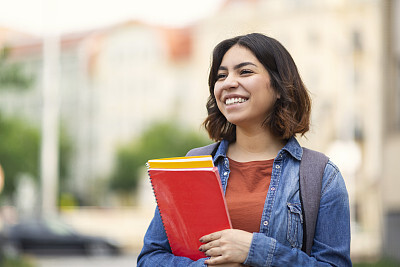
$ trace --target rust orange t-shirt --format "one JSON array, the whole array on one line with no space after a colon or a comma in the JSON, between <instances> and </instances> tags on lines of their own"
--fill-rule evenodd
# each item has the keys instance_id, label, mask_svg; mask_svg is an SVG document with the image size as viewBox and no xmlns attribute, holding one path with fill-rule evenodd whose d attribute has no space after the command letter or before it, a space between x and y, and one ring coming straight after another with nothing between
<instances>
[{"instance_id":1,"label":"rust orange t-shirt","mask_svg":"<svg viewBox=\"0 0 400 267\"><path fill-rule=\"evenodd\" d=\"M272 168L274 159L261 161L239 162L233 160L229 158L230 173L225 196L233 228L244 230L250 232L259 232L261 219L262 214L271 179Z\"/></svg>"}]
</instances>

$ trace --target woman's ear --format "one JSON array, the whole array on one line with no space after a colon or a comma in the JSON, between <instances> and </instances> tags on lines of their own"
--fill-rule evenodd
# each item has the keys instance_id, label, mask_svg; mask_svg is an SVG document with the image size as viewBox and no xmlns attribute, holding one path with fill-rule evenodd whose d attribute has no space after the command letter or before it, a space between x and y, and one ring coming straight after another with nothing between
<instances>
[{"instance_id":1,"label":"woman's ear","mask_svg":"<svg viewBox=\"0 0 400 267\"><path fill-rule=\"evenodd\" d=\"M275 89L275 87L270 87L273 88L273 93L275 96L277 101L278 100L281 98L281 94L279 90Z\"/></svg>"}]
</instances>

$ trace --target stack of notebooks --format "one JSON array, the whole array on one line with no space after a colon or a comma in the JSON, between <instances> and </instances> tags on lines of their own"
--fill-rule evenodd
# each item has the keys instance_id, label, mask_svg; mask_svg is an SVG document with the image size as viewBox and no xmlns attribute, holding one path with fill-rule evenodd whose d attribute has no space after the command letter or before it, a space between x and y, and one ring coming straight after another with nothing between
<instances>
[{"instance_id":1,"label":"stack of notebooks","mask_svg":"<svg viewBox=\"0 0 400 267\"><path fill-rule=\"evenodd\" d=\"M183 256L195 260L206 257L204 253L198 250L201 244L199 240L202 236L221 230L232 228L222 188L220 182L218 170L213 164L212 156L195 156L191 157L168 158L149 160L147 164L149 176L164 226L173 254L177 256Z\"/></svg>"}]
</instances>

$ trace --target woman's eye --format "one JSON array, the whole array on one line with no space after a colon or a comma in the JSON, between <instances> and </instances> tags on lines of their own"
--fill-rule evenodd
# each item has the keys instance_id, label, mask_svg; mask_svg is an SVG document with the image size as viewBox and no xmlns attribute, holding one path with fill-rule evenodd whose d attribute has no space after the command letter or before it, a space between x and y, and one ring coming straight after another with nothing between
<instances>
[{"instance_id":1,"label":"woman's eye","mask_svg":"<svg viewBox=\"0 0 400 267\"><path fill-rule=\"evenodd\" d=\"M243 74L250 74L254 72L248 69L243 69L243 71L242 69L240 73Z\"/></svg>"},{"instance_id":2,"label":"woman's eye","mask_svg":"<svg viewBox=\"0 0 400 267\"><path fill-rule=\"evenodd\" d=\"M227 75L223 73L219 73L218 75L217 73L217 80L224 79L226 76Z\"/></svg>"}]
</instances>

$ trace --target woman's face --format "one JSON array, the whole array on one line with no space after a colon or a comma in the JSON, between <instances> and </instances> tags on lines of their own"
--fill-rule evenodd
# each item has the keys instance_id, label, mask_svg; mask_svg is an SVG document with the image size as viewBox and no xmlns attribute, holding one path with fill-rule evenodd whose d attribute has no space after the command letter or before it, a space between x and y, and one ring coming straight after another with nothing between
<instances>
[{"instance_id":1,"label":"woman's face","mask_svg":"<svg viewBox=\"0 0 400 267\"><path fill-rule=\"evenodd\" d=\"M267 115L271 110L278 96L270 85L270 77L266 69L250 50L244 47L238 45L234 45L225 53L218 71L217 80L214 87L214 92L217 104L219 109L229 122L239 127L249 127L262 125Z\"/></svg>"}]
</instances>

